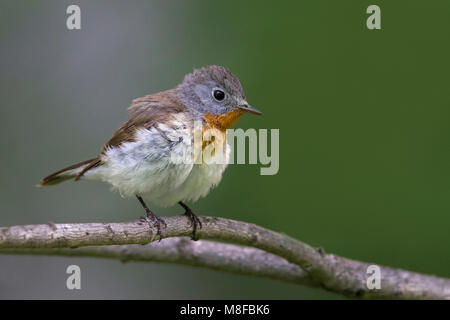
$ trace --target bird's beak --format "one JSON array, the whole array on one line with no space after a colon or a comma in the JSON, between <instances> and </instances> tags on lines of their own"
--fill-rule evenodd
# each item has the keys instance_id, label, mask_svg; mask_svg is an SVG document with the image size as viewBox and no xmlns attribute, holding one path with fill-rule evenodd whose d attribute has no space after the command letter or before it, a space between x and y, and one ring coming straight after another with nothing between
<instances>
[{"instance_id":1,"label":"bird's beak","mask_svg":"<svg viewBox=\"0 0 450 320\"><path fill-rule=\"evenodd\" d=\"M261 115L262 113L262 112L255 108L254 108L246 103L241 105L238 108L246 112L254 114Z\"/></svg>"}]
</instances>

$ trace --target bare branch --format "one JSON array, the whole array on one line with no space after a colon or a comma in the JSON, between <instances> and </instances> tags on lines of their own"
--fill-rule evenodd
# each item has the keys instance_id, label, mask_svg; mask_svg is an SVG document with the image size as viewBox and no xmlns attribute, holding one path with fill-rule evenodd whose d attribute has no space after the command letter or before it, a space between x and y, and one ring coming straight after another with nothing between
<instances>
[{"instance_id":1,"label":"bare branch","mask_svg":"<svg viewBox=\"0 0 450 320\"><path fill-rule=\"evenodd\" d=\"M140 261L181 264L197 267L203 267L215 270L275 279L311 287L317 287L318 283L314 282L300 267L287 261L280 257L259 249L237 245L221 243L206 240L192 241L186 237L177 237L175 238L168 238L145 245L122 245L100 246L73 248L54 248L12 249L0 249L0 254L14 254L77 257L87 257L117 259L123 262Z\"/></svg>"},{"instance_id":2,"label":"bare branch","mask_svg":"<svg viewBox=\"0 0 450 320\"><path fill-rule=\"evenodd\" d=\"M370 290L366 284L368 275L367 270L370 264L344 258L331 254L327 254L322 251L290 237L252 224L227 219L212 217L202 217L203 228L198 232L199 238L228 241L260 249L283 258L290 262L299 266L308 273L309 277L325 289L351 297L368 298L425 299L450 299L450 279L439 278L393 268L380 266L381 272L381 289ZM18 226L0 228L0 248L62 248L86 246L135 244L143 244L156 241L156 228L150 224L138 222L118 223L55 224ZM168 227L163 230L164 238L184 236L189 236L192 231L187 217L182 216L164 217Z\"/></svg>"}]
</instances>

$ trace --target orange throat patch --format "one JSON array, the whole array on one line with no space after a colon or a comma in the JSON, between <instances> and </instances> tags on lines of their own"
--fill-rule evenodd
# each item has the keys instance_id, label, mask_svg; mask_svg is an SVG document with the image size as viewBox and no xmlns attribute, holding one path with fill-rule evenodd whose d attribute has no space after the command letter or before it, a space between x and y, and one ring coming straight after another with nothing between
<instances>
[{"instance_id":1,"label":"orange throat patch","mask_svg":"<svg viewBox=\"0 0 450 320\"><path fill-rule=\"evenodd\" d=\"M211 148L209 151L212 156L214 156L216 152L215 148L222 150L226 143L226 130L232 127L245 112L241 110L234 110L223 115L214 115L207 113L203 116L207 123L208 124L203 126L202 131L202 151L206 151L206 148ZM217 133L219 134L215 134L214 131Z\"/></svg>"},{"instance_id":2,"label":"orange throat patch","mask_svg":"<svg viewBox=\"0 0 450 320\"><path fill-rule=\"evenodd\" d=\"M218 129L224 132L235 124L244 113L244 111L237 109L234 110L229 112L223 115L213 115L209 113L204 114L204 118L210 127L213 128Z\"/></svg>"}]
</instances>

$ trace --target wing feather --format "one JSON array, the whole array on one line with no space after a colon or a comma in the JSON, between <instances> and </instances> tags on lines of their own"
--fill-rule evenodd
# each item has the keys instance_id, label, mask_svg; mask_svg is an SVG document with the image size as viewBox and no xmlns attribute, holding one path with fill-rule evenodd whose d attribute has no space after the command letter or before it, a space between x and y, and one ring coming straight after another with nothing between
<instances>
[{"instance_id":1,"label":"wing feather","mask_svg":"<svg viewBox=\"0 0 450 320\"><path fill-rule=\"evenodd\" d=\"M160 123L166 123L174 118L177 114L182 113L187 111L185 107L175 98L175 95L170 90L145 96L134 100L128 109L129 111L129 118L127 122L118 129L106 144L102 147L102 154L108 149L120 146L122 143L134 141L136 131L141 128L149 129Z\"/></svg>"}]
</instances>

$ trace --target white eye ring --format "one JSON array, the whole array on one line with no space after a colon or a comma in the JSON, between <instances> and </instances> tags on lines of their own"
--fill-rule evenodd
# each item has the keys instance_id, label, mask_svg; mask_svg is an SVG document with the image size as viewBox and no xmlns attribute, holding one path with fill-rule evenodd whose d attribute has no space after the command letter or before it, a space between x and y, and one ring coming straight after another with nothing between
<instances>
[{"instance_id":1,"label":"white eye ring","mask_svg":"<svg viewBox=\"0 0 450 320\"><path fill-rule=\"evenodd\" d=\"M218 88L214 88L212 91L212 95L215 100L220 102L224 100L226 96L225 92L222 89Z\"/></svg>"}]
</instances>

